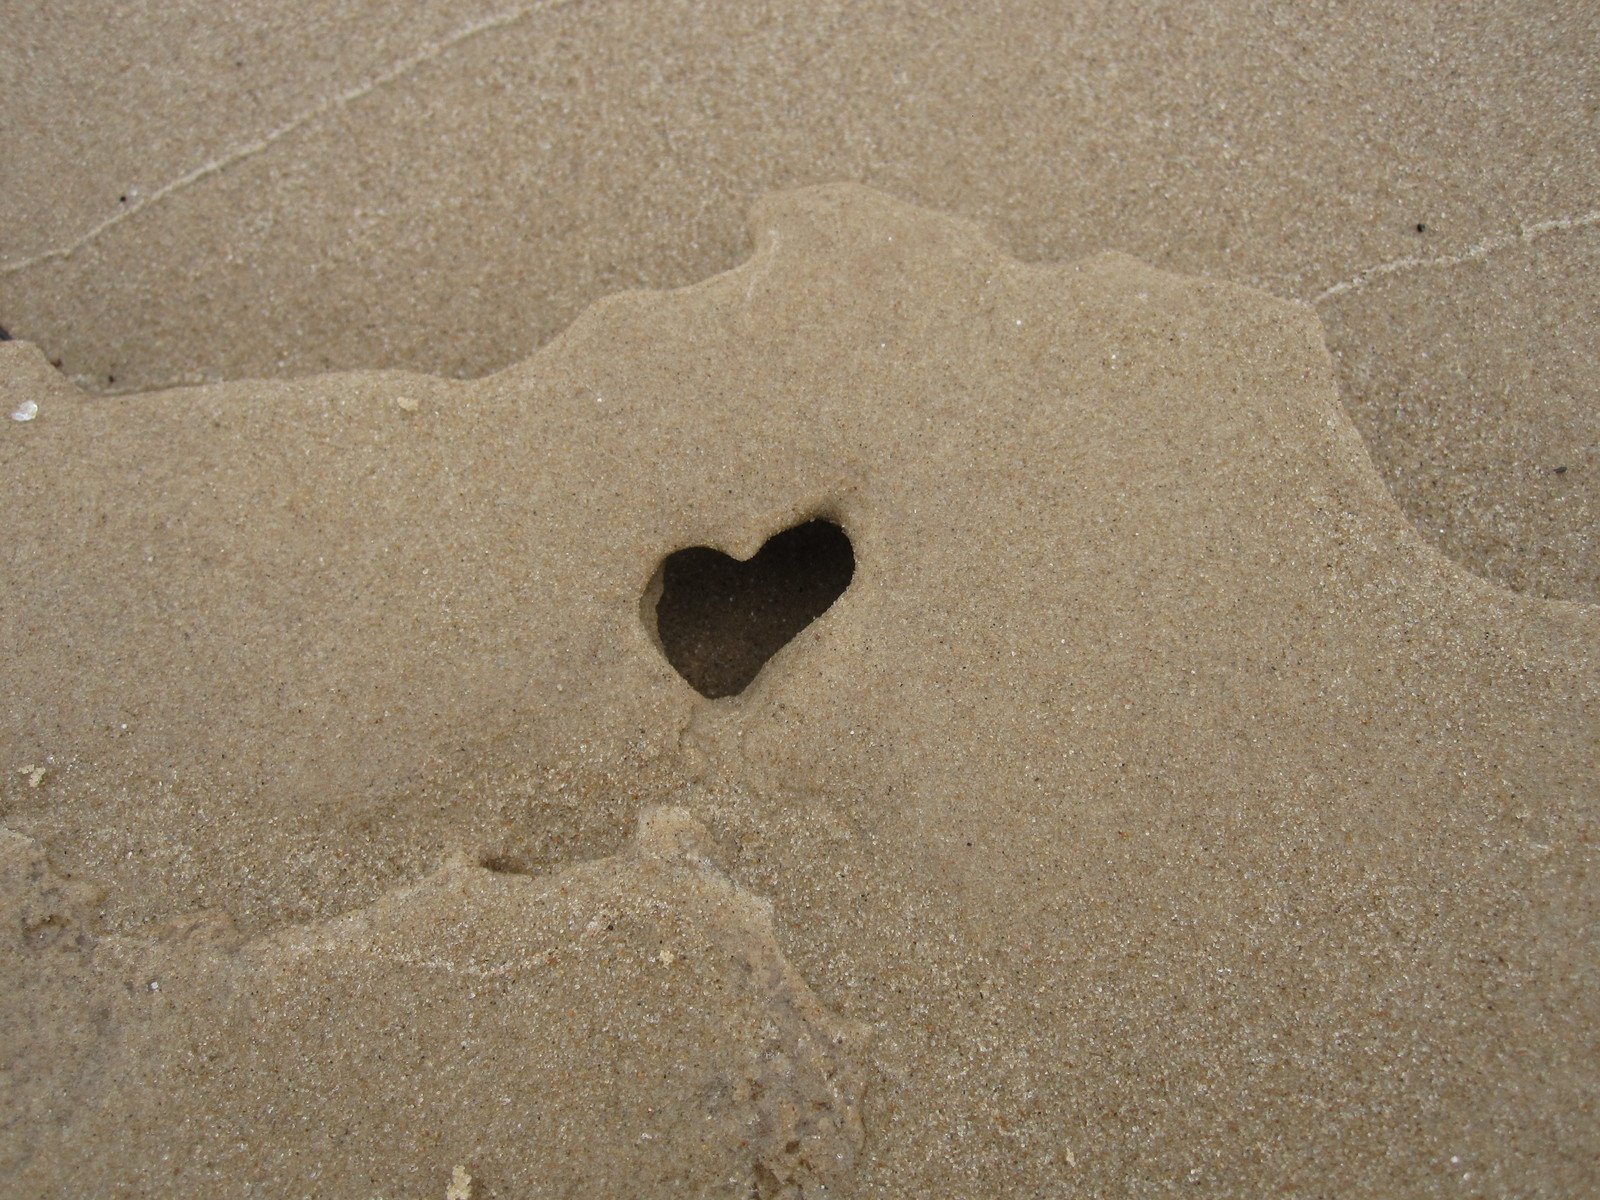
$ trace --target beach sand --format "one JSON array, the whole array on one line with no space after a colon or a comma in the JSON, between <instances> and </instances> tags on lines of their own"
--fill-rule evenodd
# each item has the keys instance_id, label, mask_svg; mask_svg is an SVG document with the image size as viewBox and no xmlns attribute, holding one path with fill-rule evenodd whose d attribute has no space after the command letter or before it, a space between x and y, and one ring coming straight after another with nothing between
<instances>
[{"instance_id":1,"label":"beach sand","mask_svg":"<svg viewBox=\"0 0 1600 1200\"><path fill-rule=\"evenodd\" d=\"M391 370L214 385L115 398L82 393L27 342L0 343L4 422L6 692L0 898L7 915L0 1188L8 1195L616 1196L1585 1195L1599 1180L1595 863L1600 609L1513 593L1441 553L1397 505L1339 391L1367 367L1330 353L1321 314L1406 284L1399 270L1320 307L1099 252L1049 266L1019 261L982 227L850 184L777 193L750 210L747 261L690 287L608 295L526 360L470 382ZM710 700L690 682L762 648L736 598L791 621L764 567L667 569L672 553L696 546L751 562L773 535L818 520L844 535L812 542L814 596L844 589L734 696ZM1555 255L1556 233L1510 251Z\"/></svg>"},{"instance_id":2,"label":"beach sand","mask_svg":"<svg viewBox=\"0 0 1600 1200\"><path fill-rule=\"evenodd\" d=\"M1118 249L1164 269L1246 283L1313 305L1323 320L1344 403L1401 506L1426 539L1478 573L1536 595L1600 602L1597 327L1600 323L1600 140L1595 139L1600 19L1586 2L1276 6L1253 3L910 5L464 0L418 6L359 0L188 2L122 8L103 23L55 6L11 6L0 31L0 324L41 346L78 384L99 392L367 367L474 377L524 359L596 300L624 287L686 285L745 259L748 205L768 191L848 179L981 223L1017 257L1042 263Z\"/></svg>"}]
</instances>

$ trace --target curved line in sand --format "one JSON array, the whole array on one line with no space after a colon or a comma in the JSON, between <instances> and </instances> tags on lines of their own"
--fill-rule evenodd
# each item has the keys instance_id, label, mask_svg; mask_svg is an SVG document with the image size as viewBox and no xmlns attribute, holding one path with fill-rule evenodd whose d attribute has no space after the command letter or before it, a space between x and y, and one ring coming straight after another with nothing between
<instances>
[{"instance_id":1,"label":"curved line in sand","mask_svg":"<svg viewBox=\"0 0 1600 1200\"><path fill-rule=\"evenodd\" d=\"M547 3L527 5L471 22L356 85L323 100L256 139L236 147L155 189L149 196L114 213L68 244L0 265L0 276L10 276L45 262L68 257L115 226L158 203L186 187L267 150L273 144L328 113L341 109L440 57L461 44L484 33L505 28L533 15L569 7L581 0L551 0Z\"/></svg>"},{"instance_id":2,"label":"curved line in sand","mask_svg":"<svg viewBox=\"0 0 1600 1200\"><path fill-rule=\"evenodd\" d=\"M1579 216L1551 219L1525 225L1519 225L1515 233L1487 238L1458 254L1425 259L1411 256L1396 259L1367 268L1346 279L1323 290L1308 302L1314 307L1345 293L1359 291L1380 278L1416 269L1450 267L1483 260L1500 250L1531 242L1550 233L1574 230L1600 224L1600 210L1592 210Z\"/></svg>"}]
</instances>

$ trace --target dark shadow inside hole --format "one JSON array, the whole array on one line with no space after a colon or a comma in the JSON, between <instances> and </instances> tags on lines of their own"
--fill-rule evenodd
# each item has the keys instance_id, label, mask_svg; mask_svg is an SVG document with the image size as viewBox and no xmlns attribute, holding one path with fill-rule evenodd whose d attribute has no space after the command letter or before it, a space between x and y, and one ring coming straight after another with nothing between
<instances>
[{"instance_id":1,"label":"dark shadow inside hole","mask_svg":"<svg viewBox=\"0 0 1600 1200\"><path fill-rule=\"evenodd\" d=\"M657 578L660 592L655 611L658 637L668 661L698 692L712 699L741 693L777 651L831 606L851 582L856 561L850 541L838 524L818 518L775 535L747 562L739 562L719 551L703 546L680 550L665 558Z\"/></svg>"}]
</instances>

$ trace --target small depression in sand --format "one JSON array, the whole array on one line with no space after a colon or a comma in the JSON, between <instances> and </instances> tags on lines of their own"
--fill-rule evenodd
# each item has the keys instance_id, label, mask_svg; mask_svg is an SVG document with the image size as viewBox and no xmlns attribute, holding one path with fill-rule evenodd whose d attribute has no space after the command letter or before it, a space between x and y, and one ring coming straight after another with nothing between
<instances>
[{"instance_id":1,"label":"small depression in sand","mask_svg":"<svg viewBox=\"0 0 1600 1200\"><path fill-rule=\"evenodd\" d=\"M690 685L707 698L723 698L743 692L778 651L832 606L850 584L856 564L850 540L838 523L816 518L773 535L752 558L742 562L708 546L693 546L668 555L645 595L646 624L654 627L667 660Z\"/></svg>"}]
</instances>

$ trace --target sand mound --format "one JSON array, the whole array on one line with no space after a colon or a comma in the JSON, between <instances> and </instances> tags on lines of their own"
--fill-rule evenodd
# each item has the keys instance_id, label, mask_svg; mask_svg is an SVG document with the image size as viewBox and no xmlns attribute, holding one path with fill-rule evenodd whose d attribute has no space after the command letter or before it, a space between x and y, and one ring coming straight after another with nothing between
<instances>
[{"instance_id":1,"label":"sand mound","mask_svg":"<svg viewBox=\"0 0 1600 1200\"><path fill-rule=\"evenodd\" d=\"M209 387L113 401L72 393L27 345L0 345L5 404L37 403L0 441L11 559L0 614L10 661L4 746L10 987L32 997L6 1020L15 1063L1 1151L43 1195L132 1171L170 1191L284 1190L355 1196L440 1191L461 1163L484 1194L563 1194L581 1178L616 1194L970 1195L1211 1190L1281 1194L1578 1193L1594 1182L1596 1065L1594 802L1599 786L1595 609L1521 598L1466 573L1425 544L1398 511L1341 408L1317 318L1304 306L1102 255L1050 269L1018 264L970 227L850 186L776 196L755 208L751 260L694 288L609 298L528 362L468 384L389 372ZM730 698L706 699L662 653L682 631L655 626L666 558L691 546L750 561L775 533L824 520L848 537L853 564L845 589ZM715 575L736 597L683 608L710 646L750 576ZM155 1093L148 1126L128 1116L126 1096Z\"/></svg>"}]
</instances>

